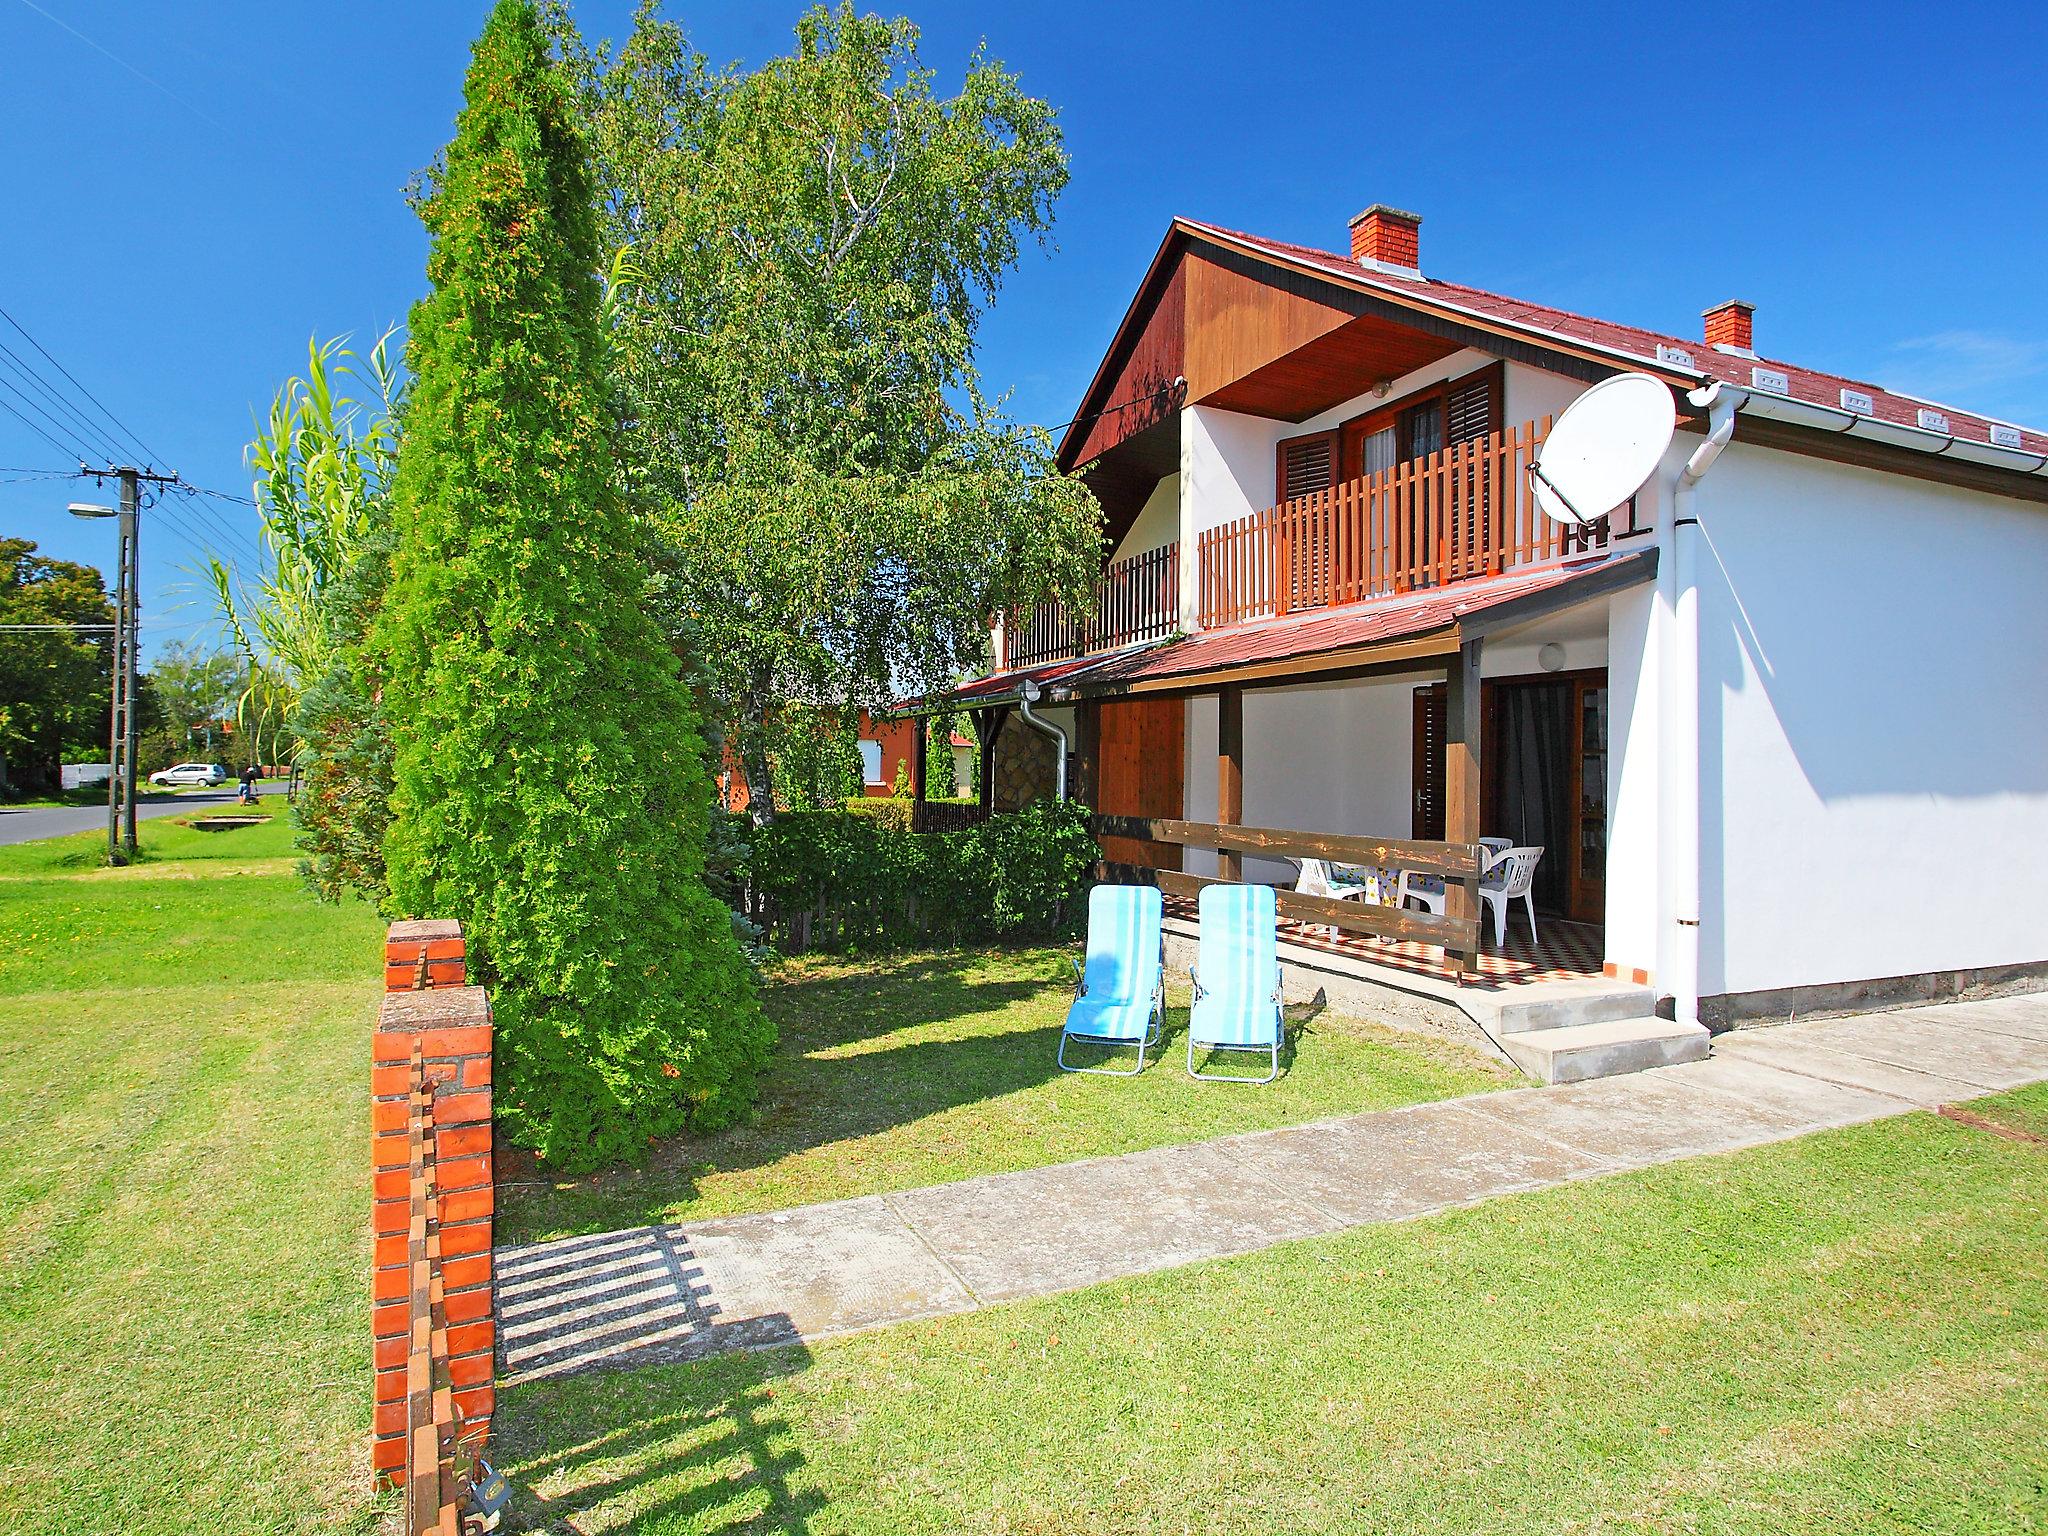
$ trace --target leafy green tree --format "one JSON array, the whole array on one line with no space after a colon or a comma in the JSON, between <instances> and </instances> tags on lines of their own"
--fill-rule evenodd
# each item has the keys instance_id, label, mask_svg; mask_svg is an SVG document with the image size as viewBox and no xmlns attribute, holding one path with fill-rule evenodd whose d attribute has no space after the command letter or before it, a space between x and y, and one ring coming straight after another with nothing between
<instances>
[{"instance_id":1,"label":"leafy green tree","mask_svg":"<svg viewBox=\"0 0 2048 1536\"><path fill-rule=\"evenodd\" d=\"M612 296L615 408L627 425L627 481L667 543L661 596L674 631L692 642L757 806L766 810L778 716L793 701L817 707L821 715L939 684L985 663L991 612L1083 590L1100 557L1100 510L1079 483L1053 472L1047 434L1010 425L983 392L974 356L980 319L1028 239L1045 240L1068 171L1054 112L983 52L970 59L958 95L940 97L911 23L815 7L798 22L795 52L750 74L714 71L648 3L624 47L584 50L558 8L555 26L590 134L607 245L630 251L629 275Z\"/></svg>"},{"instance_id":2,"label":"leafy green tree","mask_svg":"<svg viewBox=\"0 0 2048 1536\"><path fill-rule=\"evenodd\" d=\"M424 199L432 290L410 317L408 361L414 384L394 492L391 580L376 626L395 761L386 865L397 909L464 920L499 1022L499 1110L513 1139L569 1171L640 1154L652 1138L725 1122L746 1106L772 1038L727 912L702 882L710 791L694 703L677 658L648 614L643 542L617 491L600 306L600 256L584 149L529 0L498 0L475 48L455 137Z\"/></svg>"},{"instance_id":3,"label":"leafy green tree","mask_svg":"<svg viewBox=\"0 0 2048 1536\"><path fill-rule=\"evenodd\" d=\"M182 732L212 724L215 729L234 712L245 682L245 659L232 649L174 640L164 643L146 673L169 727ZM195 743L203 741L203 733L191 738Z\"/></svg>"},{"instance_id":4,"label":"leafy green tree","mask_svg":"<svg viewBox=\"0 0 2048 1536\"><path fill-rule=\"evenodd\" d=\"M0 782L31 791L56 786L64 760L107 762L113 640L110 631L55 629L0 632L0 776ZM0 623L11 625L111 625L116 617L100 571L92 567L41 555L33 540L0 537Z\"/></svg>"}]
</instances>

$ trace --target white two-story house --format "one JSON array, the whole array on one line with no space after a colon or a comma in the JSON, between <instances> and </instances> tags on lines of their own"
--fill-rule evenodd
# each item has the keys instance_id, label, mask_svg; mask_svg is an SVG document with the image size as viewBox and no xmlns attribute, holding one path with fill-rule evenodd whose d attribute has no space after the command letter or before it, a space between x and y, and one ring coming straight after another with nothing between
<instances>
[{"instance_id":1,"label":"white two-story house","mask_svg":"<svg viewBox=\"0 0 2048 1536\"><path fill-rule=\"evenodd\" d=\"M1347 255L1174 221L1061 444L1060 465L1092 486L1105 512L1105 564L1093 613L1042 608L998 627L996 671L948 695L973 707L985 742L983 800L1000 806L1052 791L1064 753L1071 792L1144 837L1104 836L1111 865L1154 869L1177 896L1215 877L1297 884L1303 856L1388 873L1333 931L1328 901L1284 902L1291 965L1490 1006L1519 982L1567 983L1592 1018L1654 1013L1686 1029L2042 984L2048 954L2048 435L1774 358L1758 349L1748 304L1716 305L1697 337L1671 337L1469 288L1426 269L1416 216L1377 206L1353 220ZM1570 530L1538 513L1526 471L1553 418L1593 383L1627 371L1668 384L1679 426L1669 452L1629 506ZM1498 844L1540 849L1526 903L1516 901L1505 944L1468 885ZM1394 906L1396 869L1444 894Z\"/></svg>"}]
</instances>

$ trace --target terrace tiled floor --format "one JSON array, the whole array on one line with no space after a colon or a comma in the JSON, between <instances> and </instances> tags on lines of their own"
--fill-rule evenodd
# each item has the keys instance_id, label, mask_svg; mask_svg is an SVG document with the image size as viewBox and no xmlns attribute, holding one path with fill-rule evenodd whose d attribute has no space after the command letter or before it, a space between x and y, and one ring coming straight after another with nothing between
<instances>
[{"instance_id":1,"label":"terrace tiled floor","mask_svg":"<svg viewBox=\"0 0 2048 1536\"><path fill-rule=\"evenodd\" d=\"M1503 1092L784 1211L592 1235L498 1250L501 1383L819 1338L1066 1289L1669 1160L1721 1152L1912 1111L2048 1078L2048 993L1738 1031L1719 1040L1710 1060L1574 1085Z\"/></svg>"},{"instance_id":2,"label":"terrace tiled floor","mask_svg":"<svg viewBox=\"0 0 2048 1536\"><path fill-rule=\"evenodd\" d=\"M1494 946L1490 921L1485 926L1477 978L1467 979L1463 985L1498 988L1542 982L1602 976L1605 931L1599 925L1539 918L1539 936L1532 942L1525 915L1518 910L1510 915L1505 946ZM1457 965L1435 947L1415 943L1387 941L1284 920L1278 923L1281 941L1440 981L1455 982L1459 975ZM1166 915L1193 924L1196 916L1194 902L1184 897L1167 897Z\"/></svg>"}]
</instances>

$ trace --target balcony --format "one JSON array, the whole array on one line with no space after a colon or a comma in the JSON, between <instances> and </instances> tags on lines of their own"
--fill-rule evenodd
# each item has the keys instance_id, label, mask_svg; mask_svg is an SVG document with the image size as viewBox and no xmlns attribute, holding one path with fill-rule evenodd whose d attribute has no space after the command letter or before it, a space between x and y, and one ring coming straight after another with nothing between
<instances>
[{"instance_id":1,"label":"balcony","mask_svg":"<svg viewBox=\"0 0 2048 1536\"><path fill-rule=\"evenodd\" d=\"M1200 622L1205 629L1490 576L1510 569L1605 550L1610 537L1607 523L1569 529L1546 518L1536 504L1527 471L1552 425L1546 417L1267 508L1206 530L1198 538Z\"/></svg>"},{"instance_id":2,"label":"balcony","mask_svg":"<svg viewBox=\"0 0 2048 1536\"><path fill-rule=\"evenodd\" d=\"M1062 602L1039 603L1027 620L1013 613L1005 630L1005 667L1025 667L1100 652L1170 635L1178 623L1179 545L1174 543L1110 564L1096 584L1092 609L1081 623L1075 623Z\"/></svg>"},{"instance_id":3,"label":"balcony","mask_svg":"<svg viewBox=\"0 0 2048 1536\"><path fill-rule=\"evenodd\" d=\"M1197 617L1204 630L1498 575L1517 568L1602 553L1614 537L1638 532L1633 501L1611 519L1576 528L1547 519L1536 503L1527 471L1552 426L1547 416L1291 500L1204 530L1197 536ZM1027 617L1010 614L1002 666L1027 668L1166 637L1178 627L1179 547L1172 544L1111 564L1097 584L1091 613L1078 625L1059 602L1042 603Z\"/></svg>"}]
</instances>

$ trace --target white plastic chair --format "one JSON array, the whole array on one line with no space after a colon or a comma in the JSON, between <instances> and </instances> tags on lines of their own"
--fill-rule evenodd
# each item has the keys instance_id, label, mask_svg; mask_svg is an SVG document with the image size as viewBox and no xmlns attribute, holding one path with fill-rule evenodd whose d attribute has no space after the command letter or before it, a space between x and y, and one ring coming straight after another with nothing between
<instances>
[{"instance_id":1,"label":"white plastic chair","mask_svg":"<svg viewBox=\"0 0 2048 1536\"><path fill-rule=\"evenodd\" d=\"M1400 871L1395 905L1405 907L1412 901L1431 914L1442 915L1447 907L1444 877L1404 869Z\"/></svg>"},{"instance_id":2,"label":"white plastic chair","mask_svg":"<svg viewBox=\"0 0 2048 1536\"><path fill-rule=\"evenodd\" d=\"M1510 902L1518 897L1524 901L1531 931L1532 945L1537 941L1537 929L1531 890L1534 873L1544 851L1543 847L1508 847L1492 854L1482 868L1479 891L1483 901L1493 913L1497 948L1504 947L1507 908Z\"/></svg>"},{"instance_id":3,"label":"white plastic chair","mask_svg":"<svg viewBox=\"0 0 2048 1536\"><path fill-rule=\"evenodd\" d=\"M1340 875L1328 861L1304 858L1297 861L1299 870L1294 889L1297 893L1341 899L1357 896L1371 897L1374 888L1369 884ZM1335 925L1325 925L1333 937L1339 932Z\"/></svg>"}]
</instances>

